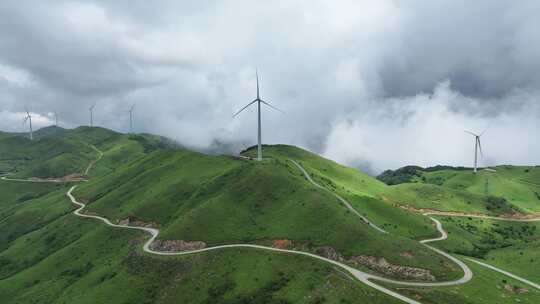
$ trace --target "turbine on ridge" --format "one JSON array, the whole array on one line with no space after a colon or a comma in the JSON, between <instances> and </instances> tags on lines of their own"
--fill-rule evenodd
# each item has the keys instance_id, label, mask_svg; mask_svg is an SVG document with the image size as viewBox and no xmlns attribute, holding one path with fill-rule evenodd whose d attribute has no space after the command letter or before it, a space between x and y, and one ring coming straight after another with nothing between
<instances>
[{"instance_id":1,"label":"turbine on ridge","mask_svg":"<svg viewBox=\"0 0 540 304\"><path fill-rule=\"evenodd\" d=\"M265 101L260 98L259 81L258 75L258 71L256 69L257 96L254 100L246 105L233 115L233 119L235 117L247 108L253 104L257 102L258 116L258 145L257 160L260 161L262 160L262 156L261 133L261 103L265 104L271 108L280 112L283 113L283 111L277 108Z\"/></svg>"},{"instance_id":2,"label":"turbine on ridge","mask_svg":"<svg viewBox=\"0 0 540 304\"><path fill-rule=\"evenodd\" d=\"M94 104L89 108L90 116L90 127L93 127L93 111L96 104Z\"/></svg>"},{"instance_id":3,"label":"turbine on ridge","mask_svg":"<svg viewBox=\"0 0 540 304\"><path fill-rule=\"evenodd\" d=\"M475 146L474 165L474 173L477 173L478 163L478 153L479 151L481 156L483 159L483 155L480 138L485 133L485 129L482 133L478 134L465 130L465 132L470 134L475 137Z\"/></svg>"},{"instance_id":4,"label":"turbine on ridge","mask_svg":"<svg viewBox=\"0 0 540 304\"><path fill-rule=\"evenodd\" d=\"M23 126L28 120L29 124L29 136L30 140L33 140L33 136L32 121L32 117L30 113L26 107L25 106L25 110L27 114L24 119L23 122Z\"/></svg>"},{"instance_id":5,"label":"turbine on ridge","mask_svg":"<svg viewBox=\"0 0 540 304\"><path fill-rule=\"evenodd\" d=\"M133 113L135 106L135 104L133 104L128 112L129 112L130 124L130 133L133 134Z\"/></svg>"}]
</instances>

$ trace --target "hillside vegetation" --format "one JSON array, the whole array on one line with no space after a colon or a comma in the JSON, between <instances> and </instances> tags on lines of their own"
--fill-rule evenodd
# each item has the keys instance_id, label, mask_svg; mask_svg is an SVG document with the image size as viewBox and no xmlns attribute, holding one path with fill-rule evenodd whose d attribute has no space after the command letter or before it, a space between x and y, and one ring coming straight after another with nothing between
<instances>
[{"instance_id":1,"label":"hillside vegetation","mask_svg":"<svg viewBox=\"0 0 540 304\"><path fill-rule=\"evenodd\" d=\"M0 133L0 171L19 178L50 178L85 172L90 164L89 181L78 184L74 196L87 205L84 212L104 216L112 221L159 228L158 245L173 241L202 242L207 247L228 244L248 243L304 251L339 260L365 271L402 280L402 273L380 273L378 267L351 263L356 259L364 257L384 258L390 265L428 270L439 282L459 278L464 274L455 264L424 246L418 240L439 236L430 218L412 209L419 208L509 216L532 214L540 209L540 168L503 166L474 175L466 168L439 167L426 169L411 167L397 173L387 172L387 183L297 147L283 145L265 146L263 162L248 160L256 154L254 147L242 152L242 157L208 155L181 148L165 138L148 134L126 135L102 128L81 127L71 130L52 127L37 131L33 142L22 134ZM74 183L27 183L0 179L0 297L2 303L277 303L403 303L357 281L341 269L309 257L245 248L232 248L181 256L158 256L142 252L142 245L149 236L141 232L105 226L102 222L76 217L65 193ZM494 220L437 216L450 233L447 241L431 243L460 257L468 256L481 259L538 282L539 223L502 222ZM420 288L388 287L424 303L540 303L540 292L498 273L467 262L474 272L474 279L468 283L452 287ZM355 210L389 233L376 231L336 198L342 196ZM313 185L296 164L301 166L322 189Z\"/></svg>"},{"instance_id":2,"label":"hillside vegetation","mask_svg":"<svg viewBox=\"0 0 540 304\"><path fill-rule=\"evenodd\" d=\"M430 269L437 278L455 278L462 274L452 264L413 240L404 236L383 234L373 229L348 210L330 193L316 188L306 181L302 173L284 157L277 157L258 163L228 156L209 156L185 150L160 150L129 164L104 177L80 186L75 195L88 203L87 211L103 215L116 222L129 218L161 228L160 238L166 240L203 241L208 246L236 243L251 243L270 244L276 240L290 240L292 247L315 252L323 252L341 255L346 259L360 255L383 256L390 262L401 265ZM409 225L410 229L418 228L424 234L437 235L429 221L415 214L409 216L419 220ZM382 222L391 222L395 212L379 215ZM281 146L275 148L285 155L296 148ZM365 175L366 182L381 187L385 185ZM290 154L295 158L304 161L300 154ZM416 252L413 258L407 257L406 252ZM399 209L397 214L407 212Z\"/></svg>"},{"instance_id":3,"label":"hillside vegetation","mask_svg":"<svg viewBox=\"0 0 540 304\"><path fill-rule=\"evenodd\" d=\"M377 178L393 186L384 196L402 205L409 205L416 208L429 208L437 210L471 212L495 215L510 215L514 213L530 214L540 213L540 167L536 166L495 166L488 170L481 170L475 175L471 169L440 166L426 169L411 166L393 171L386 171Z\"/></svg>"}]
</instances>

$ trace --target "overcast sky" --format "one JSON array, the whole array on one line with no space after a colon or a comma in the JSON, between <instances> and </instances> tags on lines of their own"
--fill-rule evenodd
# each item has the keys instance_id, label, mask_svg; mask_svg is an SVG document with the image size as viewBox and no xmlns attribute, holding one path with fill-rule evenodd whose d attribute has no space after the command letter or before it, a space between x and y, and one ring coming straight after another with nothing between
<instances>
[{"instance_id":1,"label":"overcast sky","mask_svg":"<svg viewBox=\"0 0 540 304\"><path fill-rule=\"evenodd\" d=\"M23 131L22 119L25 105L31 110L36 128L51 124L54 111L58 112L61 126L72 127L89 124L89 107L95 103L95 124L120 131L127 131L129 124L128 108L135 103L135 127L137 131L166 135L185 145L201 150L220 148L235 151L256 143L256 107L251 108L232 120L231 114L255 98L255 67L259 70L262 98L284 110L286 115L263 107L263 142L299 145L338 161L375 173L409 164L428 166L439 164L472 166L475 139L462 130L480 132L488 128L482 140L485 155L481 164L540 164L540 2L483 0L374 1L164 1L151 5L146 1L5 1L0 4L0 130Z\"/></svg>"}]
</instances>

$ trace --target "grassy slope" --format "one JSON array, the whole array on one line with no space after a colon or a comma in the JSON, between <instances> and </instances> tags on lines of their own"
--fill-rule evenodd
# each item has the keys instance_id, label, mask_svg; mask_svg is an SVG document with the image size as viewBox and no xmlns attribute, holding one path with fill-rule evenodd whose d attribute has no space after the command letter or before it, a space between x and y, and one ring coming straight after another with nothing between
<instances>
[{"instance_id":1,"label":"grassy slope","mask_svg":"<svg viewBox=\"0 0 540 304\"><path fill-rule=\"evenodd\" d=\"M89 145L93 145L105 152L104 157L91 172L91 176L103 175L112 171L117 167L136 158L141 157L154 150L169 145L164 138L148 134L128 135L121 134L107 129L96 127L81 127L70 130L54 127L48 127L35 132L35 140L31 141L25 137L18 134L2 133L0 137L0 146L2 150L0 157L0 172L11 172L14 177L60 177L74 173L83 173L90 162L96 158L96 151Z\"/></svg>"},{"instance_id":2,"label":"grassy slope","mask_svg":"<svg viewBox=\"0 0 540 304\"><path fill-rule=\"evenodd\" d=\"M392 303L396 301L356 282L329 266L308 258L248 250L229 250L182 258L162 258L140 255L141 234L103 227L100 223L77 218L68 213L72 207L64 196L68 185L36 184L26 184L1 181L0 188L5 195L0 199L0 228L4 237L0 239L0 297L11 303L88 303L103 302L130 303L134 302L165 303L172 301L208 303L243 303L258 299L267 303L311 303L324 300L332 302L353 303L360 299L374 303ZM94 145L105 152L102 160L94 168L91 174L96 178L115 174L120 165L133 162L160 146L161 139L153 136L121 136L96 128L79 128L63 134L69 142L83 141ZM30 150L35 147L35 143L22 149ZM32 163L26 162L23 167L32 168ZM194 167L192 173L201 170Z\"/></svg>"},{"instance_id":3,"label":"grassy slope","mask_svg":"<svg viewBox=\"0 0 540 304\"><path fill-rule=\"evenodd\" d=\"M311 248L330 246L346 256L362 254L385 256L388 260L397 264L428 268L440 279L454 278L461 275L460 271L455 269L443 259L418 243L407 238L394 235L383 235L368 226L346 209L329 193L317 189L306 181L300 171L289 162L278 159L257 163L225 156L208 156L183 150L178 151L159 151L143 159L134 162L101 179L82 185L75 194L90 203L89 210L106 216L114 221L133 216L145 222L156 223L162 231L160 238L204 241L209 245L245 242L264 242L270 239L291 238L298 246L305 245ZM411 259L403 256L404 252L415 252L415 257Z\"/></svg>"},{"instance_id":4,"label":"grassy slope","mask_svg":"<svg viewBox=\"0 0 540 304\"><path fill-rule=\"evenodd\" d=\"M445 170L433 172L425 172L423 175L428 179L438 178L442 182L442 186L453 189L466 191L480 195L492 195L506 198L512 204L520 209L524 212L536 212L540 211L540 199L535 193L540 193L540 168L536 167L502 166L495 167L496 172L492 172L483 170L476 175L469 171L457 171Z\"/></svg>"},{"instance_id":5,"label":"grassy slope","mask_svg":"<svg viewBox=\"0 0 540 304\"><path fill-rule=\"evenodd\" d=\"M0 138L0 147L2 147L2 153L1 157L4 170L11 172L17 177L59 177L73 173L82 172L86 164L93 158L95 153L87 146L78 141L70 140L64 137L52 136L41 136L32 141L22 136L11 134Z\"/></svg>"},{"instance_id":6,"label":"grassy slope","mask_svg":"<svg viewBox=\"0 0 540 304\"><path fill-rule=\"evenodd\" d=\"M146 221L158 223L163 232L161 238L202 240L215 244L237 241L258 242L275 238L288 238L315 246L330 245L348 255L361 253L386 256L390 261L407 265L432 268L439 278L453 277L459 273L442 274L448 267L435 265L441 261L422 250L413 261L403 259L398 253L417 250L418 244L407 239L433 235L434 229L426 218L394 207L394 203L411 199L416 201L420 192L426 205L438 200L447 208L477 208L482 211L482 182L460 178L448 178L446 186L420 185L434 191L400 189L419 185L412 184L389 187L362 173L339 165L298 148L283 146L265 147L265 152L275 159L256 164L223 156L206 156L183 150L150 152L163 147L161 139L150 135L126 136L103 129L82 127L62 134L70 144L80 141L93 144L106 153L91 174L96 177L77 193L92 202L90 208L113 219L134 215ZM182 258L159 258L140 254L141 234L103 227L99 223L74 217L67 213L71 208L64 196L66 185L24 185L0 181L0 192L9 194L0 199L0 277L0 298L16 303L88 303L97 301L165 303L172 301L207 303L241 303L262 297L270 303L285 300L295 303L312 303L322 297L328 302L356 303L363 300L372 303L393 303L390 299L350 280L329 266L309 259L254 250L229 250ZM472 283L454 288L418 290L424 300L436 303L474 303L499 299L504 294L503 303L519 300L531 304L539 299L536 292L519 295L505 294L500 285L504 276L472 266L476 276ZM533 280L537 278L530 264L538 261L536 238L530 236L505 248L493 249L486 253L489 262ZM494 189L505 186L514 191L508 199L526 211L536 208L524 192L537 189L539 172L533 168L506 168L498 169L497 176L527 187L521 188L507 183L492 183ZM384 237L371 230L343 208L331 194L317 190L305 181L299 170L286 160L290 157L300 161L318 183L329 187L349 200L353 206L394 234ZM482 243L482 238L459 230L470 230L470 226L446 223L451 231L450 241L439 246L453 250ZM13 140L13 135L1 133L0 145ZM29 162L21 161L16 165L33 169ZM464 181L472 184L468 189L458 188ZM12 152L16 156L33 144ZM479 290L494 290L488 296ZM95 151L84 151L95 158ZM39 140L52 137L46 133ZM70 163L62 160L60 166Z\"/></svg>"},{"instance_id":7,"label":"grassy slope","mask_svg":"<svg viewBox=\"0 0 540 304\"><path fill-rule=\"evenodd\" d=\"M483 219L442 217L442 222L449 233L449 240L439 243L438 246L449 251L485 259L488 263L529 279L540 284L540 274L538 270L540 266L540 222L512 222Z\"/></svg>"},{"instance_id":8,"label":"grassy slope","mask_svg":"<svg viewBox=\"0 0 540 304\"><path fill-rule=\"evenodd\" d=\"M35 199L26 202L17 209L41 209L44 217L52 220L30 223L33 229L7 242L8 248L0 251L0 297L3 303L166 303L174 302L197 303L314 303L318 299L324 299L329 302L354 303L359 299L371 303L397 303L397 301L376 292L352 280L330 266L305 257L292 256L255 250L240 250L234 249L185 257L167 258L144 255L139 251L145 237L142 233L106 227L99 222L83 219L64 213L72 208L63 194L63 189L50 192L41 200ZM22 211L18 210L12 217L23 222L26 218ZM55 208L43 207L44 204L55 204ZM2 221L2 229L10 226Z\"/></svg>"},{"instance_id":9,"label":"grassy slope","mask_svg":"<svg viewBox=\"0 0 540 304\"><path fill-rule=\"evenodd\" d=\"M324 186L347 199L355 209L366 216L375 223L391 233L414 239L422 239L436 236L437 233L429 219L418 214L409 212L400 208L395 208L394 204L386 199L385 194L389 192L391 188L378 180L360 171L342 165L309 152L293 146L276 145L276 146L264 146L265 155L273 157L286 161L290 158L298 161L308 172L317 183ZM256 151L252 149L245 153L254 157Z\"/></svg>"},{"instance_id":10,"label":"grassy slope","mask_svg":"<svg viewBox=\"0 0 540 304\"><path fill-rule=\"evenodd\" d=\"M482 170L475 174L469 170L455 170L421 171L421 176L413 178L413 183L407 183L391 186L389 191L384 194L385 198L400 204L413 206L419 208L429 208L446 211L470 212L497 215L506 211L488 208L487 197L491 196L505 198L510 206L521 213L531 213L540 212L540 167L497 166L495 172Z\"/></svg>"},{"instance_id":11,"label":"grassy slope","mask_svg":"<svg viewBox=\"0 0 540 304\"><path fill-rule=\"evenodd\" d=\"M475 275L469 283L457 286L436 288L404 288L395 286L387 285L397 291L412 298L418 299L421 303L430 304L436 304L440 303L451 304L467 304L490 303L504 304L519 303L523 303L532 304L540 302L540 291L513 279L487 269L472 262L466 262ZM504 289L506 284L522 288L526 288L529 291L521 294Z\"/></svg>"},{"instance_id":12,"label":"grassy slope","mask_svg":"<svg viewBox=\"0 0 540 304\"><path fill-rule=\"evenodd\" d=\"M7 248L9 242L34 229L38 225L52 220L49 214L58 214L58 208L53 204L48 203L57 201L58 197L50 198L51 192L59 189L63 190L67 189L61 185L31 184L24 184L13 182L0 181L0 192L3 196L0 200L0 231L3 231L0 235L0 250ZM42 211L47 209L47 213Z\"/></svg>"}]
</instances>

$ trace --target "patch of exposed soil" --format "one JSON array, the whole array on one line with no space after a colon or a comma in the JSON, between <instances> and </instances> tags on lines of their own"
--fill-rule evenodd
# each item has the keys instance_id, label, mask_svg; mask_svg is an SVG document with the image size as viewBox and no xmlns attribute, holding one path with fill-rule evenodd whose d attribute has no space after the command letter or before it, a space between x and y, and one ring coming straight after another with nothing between
<instances>
[{"instance_id":1,"label":"patch of exposed soil","mask_svg":"<svg viewBox=\"0 0 540 304\"><path fill-rule=\"evenodd\" d=\"M133 226L151 228L157 228L157 224L152 222L148 223L149 222L145 222L133 216L128 216L128 217L119 221L118 222L119 225L129 226Z\"/></svg>"},{"instance_id":2,"label":"patch of exposed soil","mask_svg":"<svg viewBox=\"0 0 540 304\"><path fill-rule=\"evenodd\" d=\"M349 259L348 262L356 266L358 265L362 265L379 272L391 276L396 276L403 279L408 279L426 281L435 281L435 277L431 273L430 271L425 269L405 266L397 265L389 263L384 257L378 257L363 255L358 256L354 256Z\"/></svg>"},{"instance_id":3,"label":"patch of exposed soil","mask_svg":"<svg viewBox=\"0 0 540 304\"><path fill-rule=\"evenodd\" d=\"M396 277L402 279L425 281L435 281L435 278L430 271L425 269L406 266L397 265L389 263L384 257L365 256L367 255L354 256L347 259L342 256L337 250L329 246L315 247L314 253L333 260L346 263L355 267L357 267L361 265L380 273L390 277ZM413 253L406 252L402 253L412 258L415 256L411 254Z\"/></svg>"},{"instance_id":4,"label":"patch of exposed soil","mask_svg":"<svg viewBox=\"0 0 540 304\"><path fill-rule=\"evenodd\" d=\"M523 294L529 292L529 290L525 288L523 288L509 284L505 284L504 286L505 290L506 290L512 293L517 294Z\"/></svg>"},{"instance_id":5,"label":"patch of exposed soil","mask_svg":"<svg viewBox=\"0 0 540 304\"><path fill-rule=\"evenodd\" d=\"M291 240L285 239L276 239L272 241L272 247L280 249L287 249L291 248L292 244L293 244Z\"/></svg>"},{"instance_id":6,"label":"patch of exposed soil","mask_svg":"<svg viewBox=\"0 0 540 304\"><path fill-rule=\"evenodd\" d=\"M341 262L344 262L345 260L341 254L336 250L332 247L328 246L321 246L323 247L319 247L315 248L314 252L318 255L325 257L329 259Z\"/></svg>"},{"instance_id":7,"label":"patch of exposed soil","mask_svg":"<svg viewBox=\"0 0 540 304\"><path fill-rule=\"evenodd\" d=\"M414 254L413 253L409 251L405 251L405 252L400 253L400 256L405 258L410 259L414 258Z\"/></svg>"},{"instance_id":8,"label":"patch of exposed soil","mask_svg":"<svg viewBox=\"0 0 540 304\"><path fill-rule=\"evenodd\" d=\"M153 250L164 252L179 252L197 250L206 248L206 243L201 241L195 241L173 240L156 240L149 246Z\"/></svg>"}]
</instances>

